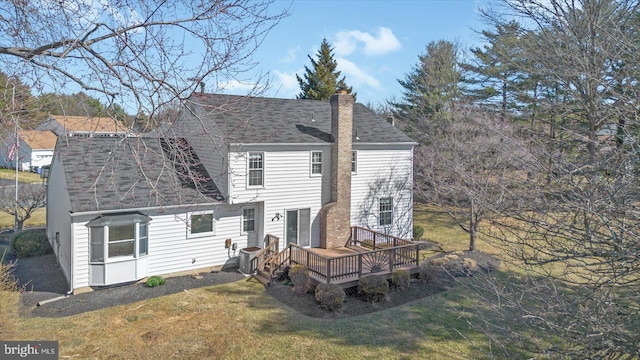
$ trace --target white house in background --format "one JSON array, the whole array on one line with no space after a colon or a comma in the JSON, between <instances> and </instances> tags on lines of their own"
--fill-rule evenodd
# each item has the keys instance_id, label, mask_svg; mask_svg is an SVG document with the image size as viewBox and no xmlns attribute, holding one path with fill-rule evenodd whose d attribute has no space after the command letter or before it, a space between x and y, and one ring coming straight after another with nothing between
<instances>
[{"instance_id":1,"label":"white house in background","mask_svg":"<svg viewBox=\"0 0 640 360\"><path fill-rule=\"evenodd\" d=\"M410 239L412 232L412 175L414 141L363 105L354 103L350 94L334 95L331 102L202 94L193 94L169 134L158 138L91 138L71 137L58 142L48 182L47 234L72 290L138 280L146 277L235 263L240 249L251 246L261 247L267 233L279 237L283 246L290 242L305 247L333 247L343 245L349 239L332 235L327 228L340 227L334 223L343 222Z\"/></svg>"},{"instance_id":2,"label":"white house in background","mask_svg":"<svg viewBox=\"0 0 640 360\"><path fill-rule=\"evenodd\" d=\"M56 115L49 115L35 130L42 130L51 131L59 136L64 134L70 136L110 137L127 133L126 128L118 121L109 117L96 117L78 116Z\"/></svg>"},{"instance_id":3,"label":"white house in background","mask_svg":"<svg viewBox=\"0 0 640 360\"><path fill-rule=\"evenodd\" d=\"M16 142L15 134L6 139L0 150L0 167L15 168L15 151L18 151L18 166L19 170L26 171L36 170L49 165L52 160L57 137L53 132L49 131L27 130L18 130L18 147L15 146Z\"/></svg>"}]
</instances>

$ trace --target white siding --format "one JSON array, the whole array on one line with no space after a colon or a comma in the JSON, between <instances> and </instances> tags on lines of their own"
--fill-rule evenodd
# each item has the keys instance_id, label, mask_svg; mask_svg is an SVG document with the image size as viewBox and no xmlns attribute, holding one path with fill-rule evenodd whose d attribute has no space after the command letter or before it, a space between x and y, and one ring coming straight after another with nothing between
<instances>
[{"instance_id":1,"label":"white siding","mask_svg":"<svg viewBox=\"0 0 640 360\"><path fill-rule=\"evenodd\" d=\"M52 160L53 154L53 150L44 149L42 150L33 150L31 154L31 167L40 167L50 165Z\"/></svg>"},{"instance_id":2,"label":"white siding","mask_svg":"<svg viewBox=\"0 0 640 360\"><path fill-rule=\"evenodd\" d=\"M66 181L62 162L56 157L52 165L47 185L47 209L46 213L47 221L47 237L57 257L68 283L70 283L72 271L71 264L72 257L71 252L71 235L70 231L71 227L69 213L71 206L68 192L61 189L66 189ZM56 243L56 233L59 233L60 242Z\"/></svg>"},{"instance_id":3,"label":"white siding","mask_svg":"<svg viewBox=\"0 0 640 360\"><path fill-rule=\"evenodd\" d=\"M167 214L168 210L163 213L152 212L148 214L152 219L149 224L148 237L147 275L151 276L191 270L207 267L224 265L229 262L235 262L241 248L247 247L247 234L242 234L242 206L224 205L214 208L214 218L216 222L216 228L215 235L192 238L187 237L187 209L177 210ZM89 230L85 225L98 215L77 217L73 227L73 233L75 246L74 263L75 271L73 288L89 286ZM233 250L225 248L225 239L232 239L232 243L236 243L237 249ZM257 213L261 212L260 205L256 204ZM197 211L207 211L201 208ZM259 221L255 226L260 226Z\"/></svg>"},{"instance_id":4,"label":"white siding","mask_svg":"<svg viewBox=\"0 0 640 360\"><path fill-rule=\"evenodd\" d=\"M73 284L73 289L89 286L89 229L85 226L86 222L74 223L73 230L73 239L75 251L73 264L75 269L74 273Z\"/></svg>"},{"instance_id":5,"label":"white siding","mask_svg":"<svg viewBox=\"0 0 640 360\"><path fill-rule=\"evenodd\" d=\"M231 188L229 201L235 204L260 201L264 203L264 233L278 236L282 241L281 245L284 245L285 221L284 217L286 210L309 208L311 212L311 247L319 247L320 225L320 209L329 199L328 192L330 180L330 146L265 146L257 147L245 146L230 153L230 180ZM256 188L247 188L247 154L251 151L264 151L264 186ZM310 161L311 151L323 151L323 176L310 176ZM281 214L280 218L276 219L276 214Z\"/></svg>"},{"instance_id":6,"label":"white siding","mask_svg":"<svg viewBox=\"0 0 640 360\"><path fill-rule=\"evenodd\" d=\"M351 221L352 225L360 226L404 238L411 238L412 232L413 196L412 198L413 176L412 146L407 146L403 149L397 146L393 148L381 146L353 146L358 153L357 166L357 174L352 175L352 188ZM378 221L379 199L390 196L393 200L393 224L388 226L380 226Z\"/></svg>"}]
</instances>

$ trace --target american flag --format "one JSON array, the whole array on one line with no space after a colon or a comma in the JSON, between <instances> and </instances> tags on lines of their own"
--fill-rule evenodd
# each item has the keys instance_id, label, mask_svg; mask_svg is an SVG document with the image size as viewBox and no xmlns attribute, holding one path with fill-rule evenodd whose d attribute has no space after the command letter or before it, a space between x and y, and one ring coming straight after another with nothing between
<instances>
[{"instance_id":1,"label":"american flag","mask_svg":"<svg viewBox=\"0 0 640 360\"><path fill-rule=\"evenodd\" d=\"M16 141L10 148L7 157L7 158L11 163L14 159L14 157L19 150L19 145Z\"/></svg>"}]
</instances>

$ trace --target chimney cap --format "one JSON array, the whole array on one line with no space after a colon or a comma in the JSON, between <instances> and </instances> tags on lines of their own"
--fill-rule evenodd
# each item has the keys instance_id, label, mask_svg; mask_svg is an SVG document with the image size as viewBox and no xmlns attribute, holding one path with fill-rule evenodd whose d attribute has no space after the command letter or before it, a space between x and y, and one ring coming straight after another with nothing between
<instances>
[{"instance_id":1,"label":"chimney cap","mask_svg":"<svg viewBox=\"0 0 640 360\"><path fill-rule=\"evenodd\" d=\"M336 92L336 94L346 94L348 93L346 88L344 87L339 87Z\"/></svg>"}]
</instances>

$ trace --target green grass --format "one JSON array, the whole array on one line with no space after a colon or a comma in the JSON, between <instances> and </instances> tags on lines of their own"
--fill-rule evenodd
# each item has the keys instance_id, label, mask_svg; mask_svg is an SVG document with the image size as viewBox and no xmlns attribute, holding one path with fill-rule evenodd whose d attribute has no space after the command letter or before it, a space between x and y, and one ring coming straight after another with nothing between
<instances>
[{"instance_id":1,"label":"green grass","mask_svg":"<svg viewBox=\"0 0 640 360\"><path fill-rule=\"evenodd\" d=\"M43 181L39 174L28 172L18 171L18 181L22 183L38 183ZM15 180L15 170L9 169L0 169L0 179Z\"/></svg>"},{"instance_id":2,"label":"green grass","mask_svg":"<svg viewBox=\"0 0 640 360\"><path fill-rule=\"evenodd\" d=\"M30 227L44 227L46 224L46 208L39 208L32 213L31 218L25 221L24 226L25 228ZM3 212L0 212L0 230L5 229L9 229L14 227L14 218L13 216Z\"/></svg>"}]
</instances>

